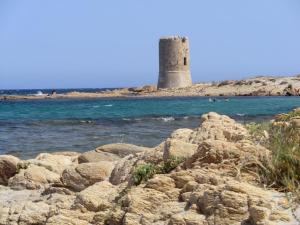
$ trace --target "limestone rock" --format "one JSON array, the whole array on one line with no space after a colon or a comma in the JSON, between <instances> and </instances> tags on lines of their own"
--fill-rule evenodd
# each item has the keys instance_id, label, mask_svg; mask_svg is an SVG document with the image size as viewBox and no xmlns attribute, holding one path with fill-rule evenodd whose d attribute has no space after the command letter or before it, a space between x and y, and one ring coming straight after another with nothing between
<instances>
[{"instance_id":1,"label":"limestone rock","mask_svg":"<svg viewBox=\"0 0 300 225\"><path fill-rule=\"evenodd\" d=\"M2 184L7 185L8 181L9 178L13 176L17 173L17 165L19 161L19 159L13 156L9 155L0 155L0 185Z\"/></svg>"},{"instance_id":2,"label":"limestone rock","mask_svg":"<svg viewBox=\"0 0 300 225\"><path fill-rule=\"evenodd\" d=\"M197 151L198 147L198 145L185 142L180 140L174 139L167 139L165 143L165 147L163 156L164 160L166 160L173 157L182 158L187 158L191 156Z\"/></svg>"},{"instance_id":3,"label":"limestone rock","mask_svg":"<svg viewBox=\"0 0 300 225\"><path fill-rule=\"evenodd\" d=\"M169 225L206 225L207 223L204 215L201 215L196 212L190 211L191 210L184 212L178 214L172 215L168 224Z\"/></svg>"},{"instance_id":4,"label":"limestone rock","mask_svg":"<svg viewBox=\"0 0 300 225\"><path fill-rule=\"evenodd\" d=\"M110 182L115 185L117 185L124 182L129 181L131 178L132 173L136 165L149 163L156 164L157 164L163 161L163 158L162 145L159 145L157 148L151 149L138 153L134 156L135 155L129 155L118 161L115 166L113 170L110 178Z\"/></svg>"},{"instance_id":5,"label":"limestone rock","mask_svg":"<svg viewBox=\"0 0 300 225\"><path fill-rule=\"evenodd\" d=\"M201 144L202 141L210 139L215 140L220 140L232 142L236 142L240 140L246 139L249 135L247 129L241 125L237 123L233 120L227 116L220 115L216 113L207 113L209 114L204 114L201 118L202 123L200 127L193 132L190 137L191 143L197 144Z\"/></svg>"},{"instance_id":6,"label":"limestone rock","mask_svg":"<svg viewBox=\"0 0 300 225\"><path fill-rule=\"evenodd\" d=\"M61 174L63 171L65 169L73 164L74 164L74 156L70 156L54 154L44 153L40 153L35 159L27 160L24 162L31 164L33 164L39 166L44 167L49 170L56 173Z\"/></svg>"},{"instance_id":7,"label":"limestone rock","mask_svg":"<svg viewBox=\"0 0 300 225\"><path fill-rule=\"evenodd\" d=\"M117 162L111 174L110 179L109 179L112 184L116 185L120 184L129 180L133 171L134 167L136 164L138 160L137 158L132 155L129 155L125 157Z\"/></svg>"},{"instance_id":8,"label":"limestone rock","mask_svg":"<svg viewBox=\"0 0 300 225\"><path fill-rule=\"evenodd\" d=\"M145 151L145 150L149 150L149 148L138 146L132 144L122 143L116 143L114 144L109 144L98 147L95 151L98 152L105 152L114 154L119 156L120 157L124 157L130 154L134 154Z\"/></svg>"},{"instance_id":9,"label":"limestone rock","mask_svg":"<svg viewBox=\"0 0 300 225\"><path fill-rule=\"evenodd\" d=\"M180 140L185 142L189 142L191 134L193 133L193 130L192 129L182 128L183 129L178 129L173 132L170 137L171 139L175 139Z\"/></svg>"},{"instance_id":10,"label":"limestone rock","mask_svg":"<svg viewBox=\"0 0 300 225\"><path fill-rule=\"evenodd\" d=\"M21 169L19 173L9 179L8 184L11 188L16 189L38 189L42 187L46 187L47 185L54 184L58 185L61 184L60 177L60 175L49 170L44 167L33 165L28 165L30 166L26 169Z\"/></svg>"},{"instance_id":11,"label":"limestone rock","mask_svg":"<svg viewBox=\"0 0 300 225\"><path fill-rule=\"evenodd\" d=\"M78 157L78 163L89 163L93 162L108 161L116 161L120 159L120 157L114 154L108 153L110 152L106 152L91 150L93 151L89 151L82 154Z\"/></svg>"},{"instance_id":12,"label":"limestone rock","mask_svg":"<svg viewBox=\"0 0 300 225\"><path fill-rule=\"evenodd\" d=\"M70 188L76 191L80 191L93 184L97 182L102 181L108 178L110 175L114 165L114 163L109 161L100 161L102 162L92 163L83 163L74 168L69 168L64 171L62 175L62 180L64 184L65 185Z\"/></svg>"},{"instance_id":13,"label":"limestone rock","mask_svg":"<svg viewBox=\"0 0 300 225\"><path fill-rule=\"evenodd\" d=\"M106 181L102 181L102 182L95 183L79 193L78 194L74 204L76 204L84 207L90 211L95 211L95 212L109 209L113 206L112 203L114 201L118 194L118 188L110 183Z\"/></svg>"}]
</instances>

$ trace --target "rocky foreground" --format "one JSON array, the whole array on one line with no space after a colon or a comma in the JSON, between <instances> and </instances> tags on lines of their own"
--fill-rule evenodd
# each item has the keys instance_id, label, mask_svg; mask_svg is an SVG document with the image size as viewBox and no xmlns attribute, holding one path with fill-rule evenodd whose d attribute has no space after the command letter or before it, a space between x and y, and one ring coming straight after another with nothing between
<instances>
[{"instance_id":1,"label":"rocky foreground","mask_svg":"<svg viewBox=\"0 0 300 225\"><path fill-rule=\"evenodd\" d=\"M72 92L65 94L42 95L34 96L0 96L0 100L38 99L50 99L73 98L100 98L131 97L168 97L177 96L175 97L184 96L300 96L300 75L296 76L286 77L273 77L265 76L257 77L241 80L229 80L217 82L203 83L194 84L189 87L183 88L161 89L157 90L156 86L148 85L136 88L125 88L109 91L91 93L77 92Z\"/></svg>"},{"instance_id":2,"label":"rocky foreground","mask_svg":"<svg viewBox=\"0 0 300 225\"><path fill-rule=\"evenodd\" d=\"M23 161L13 156L0 156L0 209L0 224L45 224L49 225L60 224L76 225L93 224L116 224L197 225L228 225L241 224L246 225L299 224L300 216L300 210L291 204L285 194L261 187L256 171L261 160L269 156L269 150L251 141L250 135L245 127L226 116L222 116L215 113L210 113L202 116L201 126L194 130L186 129L175 130L170 137L154 149L125 144L110 144L82 154L73 152L43 153L32 159ZM133 183L133 175L138 167L142 165L162 165L175 157L182 159L180 164L174 169L167 173L156 174L150 179L140 184Z\"/></svg>"}]
</instances>

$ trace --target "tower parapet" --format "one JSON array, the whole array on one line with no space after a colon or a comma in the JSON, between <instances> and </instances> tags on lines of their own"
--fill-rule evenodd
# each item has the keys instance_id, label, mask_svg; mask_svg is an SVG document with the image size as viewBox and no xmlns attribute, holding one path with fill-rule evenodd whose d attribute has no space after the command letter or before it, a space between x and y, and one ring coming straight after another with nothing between
<instances>
[{"instance_id":1,"label":"tower parapet","mask_svg":"<svg viewBox=\"0 0 300 225\"><path fill-rule=\"evenodd\" d=\"M190 69L190 61L189 46L189 42L187 37L169 36L165 37L161 37L159 41L159 76L157 88L175 88L191 86L192 84Z\"/></svg>"}]
</instances>

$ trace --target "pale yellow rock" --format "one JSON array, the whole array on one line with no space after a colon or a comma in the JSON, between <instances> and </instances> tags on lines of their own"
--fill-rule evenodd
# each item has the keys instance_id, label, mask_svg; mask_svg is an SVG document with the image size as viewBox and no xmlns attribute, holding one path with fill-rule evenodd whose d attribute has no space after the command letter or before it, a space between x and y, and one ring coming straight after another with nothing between
<instances>
[{"instance_id":1,"label":"pale yellow rock","mask_svg":"<svg viewBox=\"0 0 300 225\"><path fill-rule=\"evenodd\" d=\"M114 154L113 154L106 152L92 150L81 154L78 158L78 162L81 163L87 163L103 161L116 161L120 159L120 157Z\"/></svg>"},{"instance_id":2,"label":"pale yellow rock","mask_svg":"<svg viewBox=\"0 0 300 225\"><path fill-rule=\"evenodd\" d=\"M35 159L24 161L27 163L33 164L39 166L44 167L49 170L56 173L61 174L63 171L65 169L73 164L74 164L74 156L69 156L53 154L45 153L41 153Z\"/></svg>"},{"instance_id":3,"label":"pale yellow rock","mask_svg":"<svg viewBox=\"0 0 300 225\"><path fill-rule=\"evenodd\" d=\"M165 161L173 157L174 158L187 158L191 156L197 151L198 147L198 145L185 142L180 140L174 139L167 139L165 142L164 154L163 155Z\"/></svg>"},{"instance_id":4,"label":"pale yellow rock","mask_svg":"<svg viewBox=\"0 0 300 225\"><path fill-rule=\"evenodd\" d=\"M110 161L99 161L101 162L93 163L85 163L79 164L74 168L69 168L65 170L62 174L62 180L65 186L70 188L76 191L80 191L93 184L97 182L102 181L109 178L109 177L114 166L114 163Z\"/></svg>"},{"instance_id":5,"label":"pale yellow rock","mask_svg":"<svg viewBox=\"0 0 300 225\"><path fill-rule=\"evenodd\" d=\"M28 165L30 166L26 169L21 169L21 171L13 177L9 179L8 184L11 188L16 189L38 189L42 187L44 187L50 184L57 184L55 185L61 184L60 177L60 175L49 170L44 167L42 167L34 165Z\"/></svg>"},{"instance_id":6,"label":"pale yellow rock","mask_svg":"<svg viewBox=\"0 0 300 225\"><path fill-rule=\"evenodd\" d=\"M149 150L149 148L144 147L131 144L123 143L115 143L113 144L109 144L98 147L95 151L98 152L105 152L109 153L114 154L120 157L124 157L130 154L134 154L145 151L145 150Z\"/></svg>"},{"instance_id":7,"label":"pale yellow rock","mask_svg":"<svg viewBox=\"0 0 300 225\"><path fill-rule=\"evenodd\" d=\"M192 135L193 130L191 129L185 128L181 128L183 129L178 129L173 132L170 137L171 139L175 139L180 140L185 142L189 142L190 138L191 133Z\"/></svg>"},{"instance_id":8,"label":"pale yellow rock","mask_svg":"<svg viewBox=\"0 0 300 225\"><path fill-rule=\"evenodd\" d=\"M113 162L105 161L99 161L101 162L93 163L87 163L79 164L75 169L80 175L90 181L90 183L94 183L100 181L102 181L108 177L109 177L114 166L114 164Z\"/></svg>"},{"instance_id":9,"label":"pale yellow rock","mask_svg":"<svg viewBox=\"0 0 300 225\"><path fill-rule=\"evenodd\" d=\"M116 197L117 197L118 193L118 188L110 183L106 181L102 181L104 182L99 182L92 185L87 188L79 193L78 194L75 203L84 207L90 211L101 211L109 209L113 206L113 202Z\"/></svg>"}]
</instances>

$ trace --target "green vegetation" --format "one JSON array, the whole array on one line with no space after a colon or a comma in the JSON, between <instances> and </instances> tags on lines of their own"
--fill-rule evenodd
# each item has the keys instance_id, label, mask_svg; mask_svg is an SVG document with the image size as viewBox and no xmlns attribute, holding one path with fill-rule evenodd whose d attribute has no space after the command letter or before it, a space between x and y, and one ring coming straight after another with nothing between
<instances>
[{"instance_id":1,"label":"green vegetation","mask_svg":"<svg viewBox=\"0 0 300 225\"><path fill-rule=\"evenodd\" d=\"M21 162L23 163L19 163L17 164L16 173L19 173L21 169L25 169L23 170L27 169L30 164L29 162Z\"/></svg>"},{"instance_id":2,"label":"green vegetation","mask_svg":"<svg viewBox=\"0 0 300 225\"><path fill-rule=\"evenodd\" d=\"M165 174L170 172L174 169L180 164L185 161L183 157L171 157L161 165L159 165L160 169L159 167L159 173L161 173Z\"/></svg>"},{"instance_id":3,"label":"green vegetation","mask_svg":"<svg viewBox=\"0 0 300 225\"><path fill-rule=\"evenodd\" d=\"M252 123L246 124L246 128L247 128L250 134L253 138L256 141L261 144L265 145L268 140L268 135L271 128L271 126L270 122L266 122L258 123L250 122Z\"/></svg>"},{"instance_id":4,"label":"green vegetation","mask_svg":"<svg viewBox=\"0 0 300 225\"><path fill-rule=\"evenodd\" d=\"M155 165L151 164L144 164L136 167L133 173L133 181L135 185L139 185L139 184L148 180L153 177L156 172L156 168Z\"/></svg>"},{"instance_id":5,"label":"green vegetation","mask_svg":"<svg viewBox=\"0 0 300 225\"><path fill-rule=\"evenodd\" d=\"M266 123L256 124L252 123L247 125L247 127L250 133L255 140L262 140L264 141L259 142L271 151L270 157L264 161L259 171L261 181L269 187L274 188L280 191L288 192L292 192L294 197L298 202L300 199L300 130L290 125L273 125L270 123ZM281 121L288 121L292 118L300 115L300 113L292 112L279 120ZM266 131L269 137L264 139Z\"/></svg>"},{"instance_id":6,"label":"green vegetation","mask_svg":"<svg viewBox=\"0 0 300 225\"><path fill-rule=\"evenodd\" d=\"M290 120L292 118L300 116L300 111L292 111L287 114L283 114L279 116L280 121L285 121L285 122Z\"/></svg>"},{"instance_id":7,"label":"green vegetation","mask_svg":"<svg viewBox=\"0 0 300 225\"><path fill-rule=\"evenodd\" d=\"M156 165L149 163L151 164L143 164L136 167L133 173L133 181L135 185L138 185L150 179L156 174L165 174L170 172L174 169L180 164L184 161L184 158L178 157L171 157L171 158L160 164Z\"/></svg>"}]
</instances>

